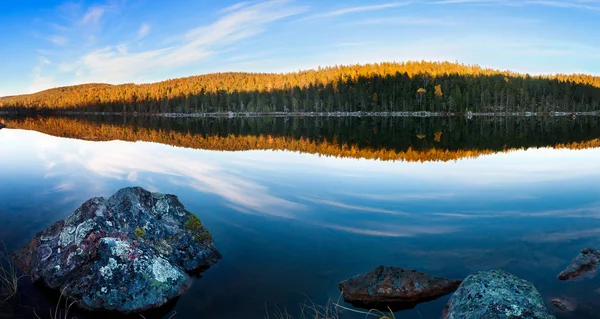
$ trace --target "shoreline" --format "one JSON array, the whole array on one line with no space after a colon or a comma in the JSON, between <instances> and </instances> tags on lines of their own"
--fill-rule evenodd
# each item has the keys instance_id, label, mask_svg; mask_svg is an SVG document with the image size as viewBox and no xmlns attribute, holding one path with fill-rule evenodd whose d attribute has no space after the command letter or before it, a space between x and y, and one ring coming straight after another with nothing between
<instances>
[{"instance_id":1,"label":"shoreline","mask_svg":"<svg viewBox=\"0 0 600 319\"><path fill-rule=\"evenodd\" d=\"M229 118L276 117L465 117L469 118L476 117L533 117L531 116L555 117L600 116L600 111L584 112L470 112L466 113L432 112L428 112L424 111L420 112L271 112L267 113L245 112L211 113L149 113L127 112L85 112L67 111L45 112L37 112L25 113L6 111L0 111L0 115L25 116L133 116L154 117L177 118Z\"/></svg>"}]
</instances>

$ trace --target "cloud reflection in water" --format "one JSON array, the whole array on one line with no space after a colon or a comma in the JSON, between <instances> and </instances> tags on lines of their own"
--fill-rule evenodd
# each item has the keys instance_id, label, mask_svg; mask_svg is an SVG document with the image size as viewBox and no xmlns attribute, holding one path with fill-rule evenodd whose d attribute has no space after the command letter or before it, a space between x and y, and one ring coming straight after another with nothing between
<instances>
[{"instance_id":1,"label":"cloud reflection in water","mask_svg":"<svg viewBox=\"0 0 600 319\"><path fill-rule=\"evenodd\" d=\"M41 175L52 182L41 195L60 194L65 201L74 201L95 196L107 196L115 190L115 186L138 185L154 191L165 191L173 186L220 198L220 206L246 215L295 220L310 225L358 235L384 237L409 237L462 232L480 221L492 218L559 217L597 218L599 212L597 204L583 203L581 207L567 208L551 205L549 209L519 208L516 201L542 201L532 185L538 183L565 188L568 182L585 180L581 185L586 185L600 174L600 167L592 158L597 160L600 150L568 151L542 150L521 151L447 163L411 163L345 159L278 151L221 152L179 148L154 143L113 141L95 142L53 137L36 132L5 129L0 131L3 151L11 155L0 159L0 164L15 171ZM507 201L500 206L490 208L490 203L499 200Z\"/></svg>"}]
</instances>

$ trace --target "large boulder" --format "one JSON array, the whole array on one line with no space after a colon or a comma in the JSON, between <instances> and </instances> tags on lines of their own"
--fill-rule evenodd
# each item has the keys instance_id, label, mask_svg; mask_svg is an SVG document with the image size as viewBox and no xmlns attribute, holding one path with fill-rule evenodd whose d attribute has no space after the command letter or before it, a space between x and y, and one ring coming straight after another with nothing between
<instances>
[{"instance_id":1,"label":"large boulder","mask_svg":"<svg viewBox=\"0 0 600 319\"><path fill-rule=\"evenodd\" d=\"M567 268L558 275L558 279L562 280L566 280L580 276L588 272L595 270L597 266L600 261L600 251L590 248L588 248L581 251L581 253L577 255L567 267Z\"/></svg>"},{"instance_id":2,"label":"large boulder","mask_svg":"<svg viewBox=\"0 0 600 319\"><path fill-rule=\"evenodd\" d=\"M380 266L369 272L357 275L338 284L345 301L362 308L387 310L389 308L400 310L414 307L418 303L433 300L450 293L456 290L462 281L458 280L451 280L439 277L434 277L424 273L397 267L388 267Z\"/></svg>"},{"instance_id":3,"label":"large boulder","mask_svg":"<svg viewBox=\"0 0 600 319\"><path fill-rule=\"evenodd\" d=\"M22 269L35 281L41 281L50 288L58 289L82 308L89 310L108 310L126 313L139 312L162 306L172 299L181 295L189 289L192 281L190 274L196 274L216 263L220 256L208 231L196 216L186 210L176 196L149 192L140 187L122 189L108 199L94 198L87 201L71 215L64 220L56 223L40 233L27 245L15 254L15 259Z\"/></svg>"},{"instance_id":4,"label":"large boulder","mask_svg":"<svg viewBox=\"0 0 600 319\"><path fill-rule=\"evenodd\" d=\"M555 319L547 310L541 295L531 283L501 270L493 270L473 273L464 280L448 302L443 319L478 319L482 318L491 319L527 318L534 319Z\"/></svg>"}]
</instances>

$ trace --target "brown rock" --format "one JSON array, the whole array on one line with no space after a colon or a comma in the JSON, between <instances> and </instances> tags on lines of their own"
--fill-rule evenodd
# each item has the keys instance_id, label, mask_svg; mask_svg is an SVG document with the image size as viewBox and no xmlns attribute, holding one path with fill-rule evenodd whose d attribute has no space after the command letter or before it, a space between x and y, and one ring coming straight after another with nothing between
<instances>
[{"instance_id":1,"label":"brown rock","mask_svg":"<svg viewBox=\"0 0 600 319\"><path fill-rule=\"evenodd\" d=\"M582 250L580 254L575 257L565 270L558 275L558 279L562 280L566 280L580 276L590 271L595 270L597 266L600 261L600 251L590 248Z\"/></svg>"},{"instance_id":2,"label":"brown rock","mask_svg":"<svg viewBox=\"0 0 600 319\"><path fill-rule=\"evenodd\" d=\"M433 300L450 293L456 290L461 283L461 280L451 280L439 277L434 277L424 273L397 267L388 267L380 266L375 269L367 273L358 275L341 282L339 286L345 301L349 302L358 307L370 309L375 309L388 310L388 308L399 310L412 308L418 303Z\"/></svg>"}]
</instances>

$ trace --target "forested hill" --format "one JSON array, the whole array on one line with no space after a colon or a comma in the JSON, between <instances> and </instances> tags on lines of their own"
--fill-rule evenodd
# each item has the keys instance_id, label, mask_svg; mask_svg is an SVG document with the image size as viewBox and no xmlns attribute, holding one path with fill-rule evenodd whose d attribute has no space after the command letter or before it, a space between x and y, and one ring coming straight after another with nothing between
<instances>
[{"instance_id":1,"label":"forested hill","mask_svg":"<svg viewBox=\"0 0 600 319\"><path fill-rule=\"evenodd\" d=\"M581 112L600 111L600 77L580 74L570 75L534 76L483 68L478 66L444 62L404 62L330 67L284 74L250 73L219 73L176 79L150 84L124 84L120 85L90 84L52 89L33 94L0 98L0 110L20 112L35 111L63 111L163 113L206 113L245 112L260 113L287 112L413 112L418 111L463 113L468 112Z\"/></svg>"}]
</instances>

